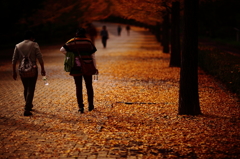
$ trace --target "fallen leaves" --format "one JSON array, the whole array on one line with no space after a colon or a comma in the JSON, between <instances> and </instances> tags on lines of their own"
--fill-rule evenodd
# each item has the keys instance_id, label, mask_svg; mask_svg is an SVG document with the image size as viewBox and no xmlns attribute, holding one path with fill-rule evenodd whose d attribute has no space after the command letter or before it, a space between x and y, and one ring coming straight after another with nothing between
<instances>
[{"instance_id":1,"label":"fallen leaves","mask_svg":"<svg viewBox=\"0 0 240 159\"><path fill-rule=\"evenodd\" d=\"M48 70L50 86L42 88L42 83L37 85L35 103L34 107L35 109L33 117L29 118L24 117L14 114L10 114L5 110L13 110L18 113L22 111L18 103L10 99L6 103L1 102L1 116L0 120L1 136L0 140L2 144L1 155L5 155L15 152L26 157L33 156L45 158L54 157L74 157L85 154L94 156L98 155L106 157L117 157L136 156L146 158L238 158L240 150L239 145L240 120L239 116L240 112L238 103L226 92L209 76L199 69L199 87L200 103L203 115L196 116L178 115L179 68L169 68L169 55L161 53L159 50L150 50L140 51L135 49L140 47L141 43L139 38L139 43L131 45L136 45L133 49L107 50L97 56L100 73L98 82L94 82L95 100L95 110L91 112L87 111L87 102L86 90L84 89L84 98L86 110L84 114L77 114L78 110L73 79L64 74L60 76L56 75L56 70L62 70L62 66L60 63L57 69ZM16 86L17 90L11 94L15 100L19 98L20 89ZM6 86L2 91L8 89ZM7 91L6 96L10 96ZM22 150L28 150L23 153Z\"/></svg>"}]
</instances>

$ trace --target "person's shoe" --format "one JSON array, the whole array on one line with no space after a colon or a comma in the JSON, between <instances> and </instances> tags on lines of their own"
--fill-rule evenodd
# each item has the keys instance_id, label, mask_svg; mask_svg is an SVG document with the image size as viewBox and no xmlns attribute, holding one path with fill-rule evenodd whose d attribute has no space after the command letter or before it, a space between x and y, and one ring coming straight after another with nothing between
<instances>
[{"instance_id":1,"label":"person's shoe","mask_svg":"<svg viewBox=\"0 0 240 159\"><path fill-rule=\"evenodd\" d=\"M94 106L89 106L89 111L92 111L94 108Z\"/></svg>"},{"instance_id":2,"label":"person's shoe","mask_svg":"<svg viewBox=\"0 0 240 159\"><path fill-rule=\"evenodd\" d=\"M31 104L30 111L33 111L33 104Z\"/></svg>"},{"instance_id":3,"label":"person's shoe","mask_svg":"<svg viewBox=\"0 0 240 159\"><path fill-rule=\"evenodd\" d=\"M24 116L31 116L33 114L29 111L24 111Z\"/></svg>"},{"instance_id":4,"label":"person's shoe","mask_svg":"<svg viewBox=\"0 0 240 159\"><path fill-rule=\"evenodd\" d=\"M78 112L83 113L84 113L84 108L80 108Z\"/></svg>"}]
</instances>

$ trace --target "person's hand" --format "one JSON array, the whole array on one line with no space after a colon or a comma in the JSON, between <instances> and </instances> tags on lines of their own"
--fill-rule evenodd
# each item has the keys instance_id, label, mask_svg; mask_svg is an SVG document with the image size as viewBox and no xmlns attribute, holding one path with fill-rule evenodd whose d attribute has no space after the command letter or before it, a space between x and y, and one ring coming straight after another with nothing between
<instances>
[{"instance_id":1,"label":"person's hand","mask_svg":"<svg viewBox=\"0 0 240 159\"><path fill-rule=\"evenodd\" d=\"M98 75L99 73L98 69L97 69L95 74Z\"/></svg>"},{"instance_id":2,"label":"person's hand","mask_svg":"<svg viewBox=\"0 0 240 159\"><path fill-rule=\"evenodd\" d=\"M47 75L46 74L45 70L41 70L41 75L43 76Z\"/></svg>"},{"instance_id":3,"label":"person's hand","mask_svg":"<svg viewBox=\"0 0 240 159\"><path fill-rule=\"evenodd\" d=\"M17 78L17 73L15 72L13 72L13 79L16 80Z\"/></svg>"}]
</instances>

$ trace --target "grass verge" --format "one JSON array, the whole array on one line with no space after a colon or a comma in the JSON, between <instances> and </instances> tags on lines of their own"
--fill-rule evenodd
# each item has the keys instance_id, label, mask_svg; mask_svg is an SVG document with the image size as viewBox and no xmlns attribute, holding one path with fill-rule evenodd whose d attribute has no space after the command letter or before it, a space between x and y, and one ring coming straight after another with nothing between
<instances>
[{"instance_id":1,"label":"grass verge","mask_svg":"<svg viewBox=\"0 0 240 159\"><path fill-rule=\"evenodd\" d=\"M199 47L199 66L206 72L212 75L221 81L230 91L234 93L239 97L240 97L240 57L235 55L230 54L226 52L220 50L216 48L209 47L205 47L201 46L203 47Z\"/></svg>"}]
</instances>

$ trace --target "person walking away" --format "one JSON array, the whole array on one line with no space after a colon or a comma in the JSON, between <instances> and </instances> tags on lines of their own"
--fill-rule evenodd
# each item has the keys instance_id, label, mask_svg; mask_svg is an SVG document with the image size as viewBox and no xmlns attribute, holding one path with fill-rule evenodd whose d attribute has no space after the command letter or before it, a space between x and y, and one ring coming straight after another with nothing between
<instances>
[{"instance_id":1,"label":"person walking away","mask_svg":"<svg viewBox=\"0 0 240 159\"><path fill-rule=\"evenodd\" d=\"M129 25L126 26L127 33L128 37L130 34L130 29L131 29Z\"/></svg>"},{"instance_id":2,"label":"person walking away","mask_svg":"<svg viewBox=\"0 0 240 159\"><path fill-rule=\"evenodd\" d=\"M25 35L24 36L24 40L16 45L14 51L12 59L13 71L13 79L17 81L17 75L16 66L18 62L21 63L21 62L24 57L22 56L28 56L29 54L29 57L33 65L33 66L37 71L36 70L36 75L33 76L35 77L21 77L21 79L24 89L25 108L24 112L24 116L30 116L32 115L31 111L33 110L33 104L32 104L34 96L35 88L38 76L37 63L37 58L41 67L41 75L45 77L46 73L44 67L44 63L40 49L38 43L34 42L35 38L34 32L30 31L26 31ZM19 65L20 68L20 64Z\"/></svg>"},{"instance_id":3,"label":"person walking away","mask_svg":"<svg viewBox=\"0 0 240 159\"><path fill-rule=\"evenodd\" d=\"M92 43L90 39L86 38L86 30L83 28L79 28L76 32L76 36L68 41L67 40L66 44L61 47L60 50L64 55L68 52L73 52L75 56L75 60L79 55L79 52L81 56L85 55L89 55L91 56L95 66L96 67L95 53L97 50L93 43ZM77 110L81 113L84 113L83 93L82 90L82 78L84 79L87 92L88 100L88 110L91 111L94 109L94 93L92 83L92 75L82 75L80 70L79 67L73 67L70 72L70 75L74 77L73 78L75 82L76 90L76 94L79 110ZM97 73L98 75L98 69L97 71L96 75Z\"/></svg>"},{"instance_id":4,"label":"person walking away","mask_svg":"<svg viewBox=\"0 0 240 159\"><path fill-rule=\"evenodd\" d=\"M88 23L87 26L86 30L87 34L90 38L93 44L95 45L95 40L97 36L98 33L96 28L92 23Z\"/></svg>"},{"instance_id":5,"label":"person walking away","mask_svg":"<svg viewBox=\"0 0 240 159\"><path fill-rule=\"evenodd\" d=\"M104 27L103 25L101 32L100 31L100 35L102 38L102 43L104 48L106 48L107 42L108 37L109 39L108 34L108 32L105 25Z\"/></svg>"},{"instance_id":6,"label":"person walking away","mask_svg":"<svg viewBox=\"0 0 240 159\"><path fill-rule=\"evenodd\" d=\"M122 35L121 34L122 28L119 24L117 29L118 33L118 36Z\"/></svg>"}]
</instances>

